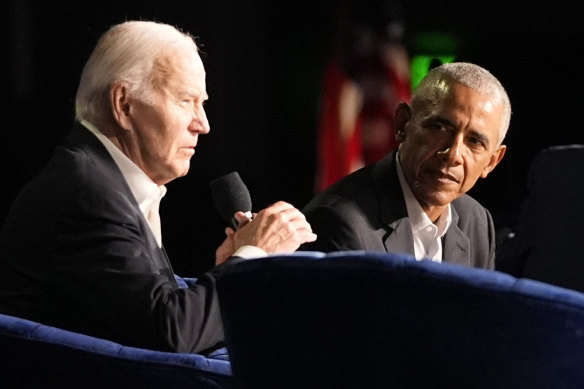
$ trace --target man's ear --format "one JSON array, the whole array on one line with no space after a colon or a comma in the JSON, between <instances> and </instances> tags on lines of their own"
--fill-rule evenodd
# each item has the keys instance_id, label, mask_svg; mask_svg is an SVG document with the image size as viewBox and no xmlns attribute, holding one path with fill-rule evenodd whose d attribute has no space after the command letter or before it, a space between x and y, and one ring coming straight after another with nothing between
<instances>
[{"instance_id":1,"label":"man's ear","mask_svg":"<svg viewBox=\"0 0 584 389\"><path fill-rule=\"evenodd\" d=\"M492 154L488 164L483 170L481 174L482 179L487 177L487 176L496 166L502 159L504 155L506 150L506 146L504 145L500 145Z\"/></svg>"},{"instance_id":2,"label":"man's ear","mask_svg":"<svg viewBox=\"0 0 584 389\"><path fill-rule=\"evenodd\" d=\"M395 131L396 129L395 137L399 144L404 141L406 136L405 128L411 117L411 110L408 104L403 102L398 105L396 110L395 123Z\"/></svg>"},{"instance_id":3,"label":"man's ear","mask_svg":"<svg viewBox=\"0 0 584 389\"><path fill-rule=\"evenodd\" d=\"M130 117L130 107L129 90L128 85L124 82L117 82L110 88L110 101L113 118L116 123L122 128L127 130L131 128Z\"/></svg>"}]
</instances>

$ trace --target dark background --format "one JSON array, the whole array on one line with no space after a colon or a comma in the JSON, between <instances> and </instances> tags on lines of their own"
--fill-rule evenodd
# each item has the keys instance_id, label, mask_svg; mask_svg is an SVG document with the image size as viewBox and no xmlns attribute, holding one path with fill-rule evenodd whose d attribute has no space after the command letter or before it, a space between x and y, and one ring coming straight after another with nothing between
<instances>
[{"instance_id":1,"label":"dark background","mask_svg":"<svg viewBox=\"0 0 584 389\"><path fill-rule=\"evenodd\" d=\"M201 138L189 175L170 183L162 207L164 241L178 275L194 275L212 265L215 247L222 241L224 225L213 206L208 187L209 180L233 170L238 171L251 191L255 211L281 198L301 208L312 197L315 168L315 153L321 77L331 47L339 1L169 1L67 1L35 2L31 0L2 2L0 11L3 16L1 47L2 102L1 163L3 176L0 215L1 222L18 188L39 171L49 158L55 145L65 136L73 121L73 103L79 75L99 35L111 25L129 19L157 20L176 25L198 37L207 71L207 88L211 98L206 106L212 133ZM408 48L413 52L415 36L427 32L449 33L459 38L458 59L477 63L489 69L506 87L513 106L513 115L507 140L508 152L503 161L487 180L481 180L470 193L491 210L498 226L513 226L525 191L525 177L530 161L536 152L549 145L584 142L581 127L582 74L580 57L584 48L576 2L516 4L512 2L432 2L413 0L403 3Z\"/></svg>"}]
</instances>

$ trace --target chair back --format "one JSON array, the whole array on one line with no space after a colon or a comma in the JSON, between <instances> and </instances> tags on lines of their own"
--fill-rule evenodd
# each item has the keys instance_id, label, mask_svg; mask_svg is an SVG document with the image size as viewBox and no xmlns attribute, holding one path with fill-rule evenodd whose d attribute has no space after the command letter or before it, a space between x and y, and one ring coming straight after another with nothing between
<instances>
[{"instance_id":1,"label":"chair back","mask_svg":"<svg viewBox=\"0 0 584 389\"><path fill-rule=\"evenodd\" d=\"M584 257L582 253L582 242L584 235L584 144L573 144L571 145L553 146L542 150L535 157L530 167L527 184L528 194L514 238L506 242L500 249L501 255L497 256L499 263L498 268L506 270L505 266L512 269L508 272L514 275L533 279L584 292Z\"/></svg>"},{"instance_id":2,"label":"chair back","mask_svg":"<svg viewBox=\"0 0 584 389\"><path fill-rule=\"evenodd\" d=\"M519 279L503 273L454 265L415 260L407 255L342 252L325 254L300 252L292 255L244 261L229 268L218 281L218 290L234 377L240 388L476 388L584 388L584 294L531 280Z\"/></svg>"}]
</instances>

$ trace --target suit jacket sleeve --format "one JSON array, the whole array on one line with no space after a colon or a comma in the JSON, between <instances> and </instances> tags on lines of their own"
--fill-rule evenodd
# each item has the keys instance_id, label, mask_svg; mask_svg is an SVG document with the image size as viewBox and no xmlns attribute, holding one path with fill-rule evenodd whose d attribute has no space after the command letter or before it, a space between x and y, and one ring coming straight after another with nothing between
<instances>
[{"instance_id":1,"label":"suit jacket sleeve","mask_svg":"<svg viewBox=\"0 0 584 389\"><path fill-rule=\"evenodd\" d=\"M54 157L43 173L21 191L5 221L0 239L0 311L14 314L63 328L115 341L127 345L162 350L184 352L200 352L220 345L224 338L215 284L217 276L229 262L199 277L196 285L179 289L165 251L159 248L124 179L108 153L89 132L77 128L69 139L71 143L57 149Z\"/></svg>"},{"instance_id":2,"label":"suit jacket sleeve","mask_svg":"<svg viewBox=\"0 0 584 389\"><path fill-rule=\"evenodd\" d=\"M119 339L126 344L135 344L144 347L182 352L200 352L218 345L224 339L215 286L216 278L222 268L217 268L201 276L196 284L186 288L178 288L167 255L156 245L149 228L142 216L132 203L134 199L111 192L101 192L99 196L92 194L93 190L106 190L87 184L80 187L77 199L70 199L64 207L65 211L54 220L61 220L58 224L52 281L63 292L73 300L68 302L77 305L76 311L87 315L87 327L98 333L103 330L107 338Z\"/></svg>"},{"instance_id":3,"label":"suit jacket sleeve","mask_svg":"<svg viewBox=\"0 0 584 389\"><path fill-rule=\"evenodd\" d=\"M363 250L364 248L360 237L359 230L354 227L358 224L356 220L360 216L352 217L347 215L353 213L349 208L341 206L337 207L323 206L317 206L303 211L312 228L317 234L317 239L313 242L303 244L298 250L330 252L335 251L358 250Z\"/></svg>"}]
</instances>

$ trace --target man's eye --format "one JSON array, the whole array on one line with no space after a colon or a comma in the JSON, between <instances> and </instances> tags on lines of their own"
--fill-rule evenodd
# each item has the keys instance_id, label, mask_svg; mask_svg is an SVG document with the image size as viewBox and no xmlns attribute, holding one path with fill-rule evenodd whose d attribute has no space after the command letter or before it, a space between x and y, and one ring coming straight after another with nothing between
<instances>
[{"instance_id":1,"label":"man's eye","mask_svg":"<svg viewBox=\"0 0 584 389\"><path fill-rule=\"evenodd\" d=\"M193 100L191 99L182 99L184 100L180 100L179 104L184 107L188 107L192 105L193 104Z\"/></svg>"},{"instance_id":2,"label":"man's eye","mask_svg":"<svg viewBox=\"0 0 584 389\"><path fill-rule=\"evenodd\" d=\"M438 131L442 131L446 129L447 128L443 125L439 123L433 123L426 126L431 130Z\"/></svg>"},{"instance_id":3,"label":"man's eye","mask_svg":"<svg viewBox=\"0 0 584 389\"><path fill-rule=\"evenodd\" d=\"M483 141L479 138L473 137L468 138L468 140L470 147L471 147L478 150L479 149L485 149L486 147L486 146Z\"/></svg>"}]
</instances>

